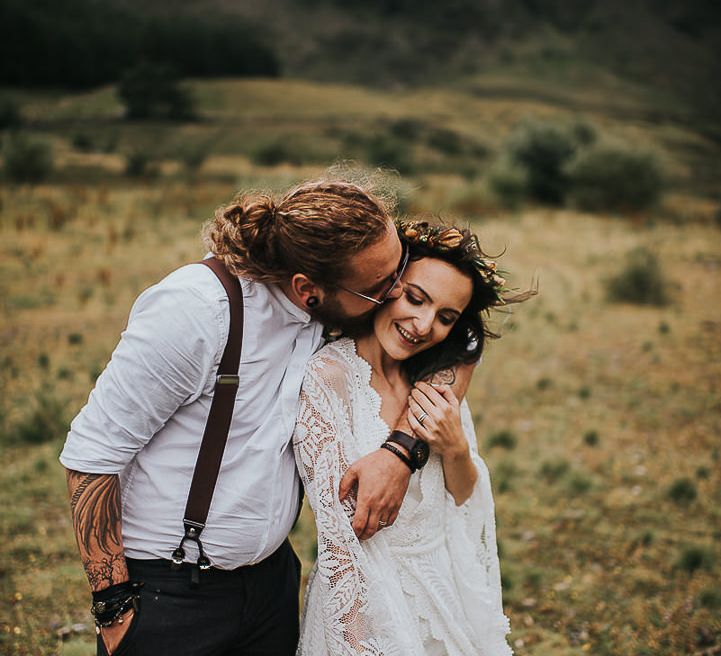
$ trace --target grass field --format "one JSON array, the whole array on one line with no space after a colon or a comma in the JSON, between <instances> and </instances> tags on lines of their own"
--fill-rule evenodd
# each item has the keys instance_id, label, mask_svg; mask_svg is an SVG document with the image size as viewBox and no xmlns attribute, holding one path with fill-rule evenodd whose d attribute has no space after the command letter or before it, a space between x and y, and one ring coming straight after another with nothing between
<instances>
[{"instance_id":1,"label":"grass field","mask_svg":"<svg viewBox=\"0 0 721 656\"><path fill-rule=\"evenodd\" d=\"M514 286L523 287L537 274L542 294L508 315L494 315L503 339L490 345L469 393L481 450L491 470L496 498L506 608L512 622L511 644L520 656L721 654L721 239L712 219L718 201L689 183L699 162L713 162L715 150L705 137L682 123L650 121L636 98L638 112L608 111L602 96L522 99L497 93L491 99L465 89L385 93L296 81L210 81L194 85L205 120L185 125L123 123L111 88L75 97L59 93L21 94L28 125L54 143L57 167L49 182L33 187L4 184L0 190L0 404L1 450L0 653L91 655L94 639L88 607L88 592L71 532L63 471L57 460L67 422L81 406L112 351L136 294L176 267L203 255L199 226L240 188L260 186L278 189L322 171L355 136L384 130L394 119L413 118L431 127L448 127L493 151L518 119L526 115L590 120L615 136L662 148L675 175L673 188L658 210L627 218L531 207L501 211L466 168L465 156L440 154L424 143L414 149L415 171L400 182L403 209L472 221L489 252L508 251L500 260ZM605 281L623 267L626 254L641 245L657 255L670 286L671 302L659 308L608 301ZM299 148L312 148L316 162L261 167L251 159L257 144L290 134ZM155 178L130 179L123 175L126 154L142 146L157 150L161 161ZM191 142L211 142L209 158L195 175L184 174L176 153ZM308 572L314 553L312 518L306 511L292 538ZM99 152L78 152L71 141L80 130L91 138ZM488 160L482 156L473 164L482 171Z\"/></svg>"}]
</instances>

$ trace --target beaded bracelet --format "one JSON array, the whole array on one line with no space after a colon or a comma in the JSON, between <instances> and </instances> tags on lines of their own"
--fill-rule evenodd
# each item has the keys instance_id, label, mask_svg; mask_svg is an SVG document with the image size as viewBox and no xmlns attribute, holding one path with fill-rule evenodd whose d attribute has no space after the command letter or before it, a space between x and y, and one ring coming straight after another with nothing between
<instances>
[{"instance_id":1,"label":"beaded bracelet","mask_svg":"<svg viewBox=\"0 0 721 656\"><path fill-rule=\"evenodd\" d=\"M139 592L144 583L136 581L128 581L97 592L93 592L93 603L91 607L91 612L94 616L97 629L110 626L116 622L122 623L122 616L131 609L138 610L140 597Z\"/></svg>"}]
</instances>

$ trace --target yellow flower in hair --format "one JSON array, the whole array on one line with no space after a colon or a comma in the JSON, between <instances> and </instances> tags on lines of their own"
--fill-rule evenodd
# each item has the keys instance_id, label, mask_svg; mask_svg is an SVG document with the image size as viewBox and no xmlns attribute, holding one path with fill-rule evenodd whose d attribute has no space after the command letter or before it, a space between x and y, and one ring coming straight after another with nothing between
<instances>
[{"instance_id":1,"label":"yellow flower in hair","mask_svg":"<svg viewBox=\"0 0 721 656\"><path fill-rule=\"evenodd\" d=\"M451 228L444 230L438 235L437 240L438 245L450 249L456 248L463 240L463 235L455 228Z\"/></svg>"}]
</instances>

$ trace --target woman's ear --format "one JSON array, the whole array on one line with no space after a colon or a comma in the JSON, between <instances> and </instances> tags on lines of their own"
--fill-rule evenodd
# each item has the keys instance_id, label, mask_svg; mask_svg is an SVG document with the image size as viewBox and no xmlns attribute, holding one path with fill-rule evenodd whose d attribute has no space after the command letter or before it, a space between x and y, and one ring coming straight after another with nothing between
<instances>
[{"instance_id":1,"label":"woman's ear","mask_svg":"<svg viewBox=\"0 0 721 656\"><path fill-rule=\"evenodd\" d=\"M291 278L290 285L290 290L293 295L300 306L305 308L312 309L322 303L324 297L324 293L322 289L303 274L296 274Z\"/></svg>"}]
</instances>

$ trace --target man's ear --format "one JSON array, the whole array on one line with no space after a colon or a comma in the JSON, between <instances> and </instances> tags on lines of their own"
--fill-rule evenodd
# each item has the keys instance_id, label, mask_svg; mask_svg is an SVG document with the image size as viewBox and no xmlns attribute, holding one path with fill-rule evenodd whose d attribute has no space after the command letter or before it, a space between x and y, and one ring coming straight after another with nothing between
<instances>
[{"instance_id":1,"label":"man's ear","mask_svg":"<svg viewBox=\"0 0 721 656\"><path fill-rule=\"evenodd\" d=\"M307 308L311 308L319 304L323 301L325 295L321 287L315 284L304 274L294 274L290 282L290 288L292 293L301 306Z\"/></svg>"}]
</instances>

